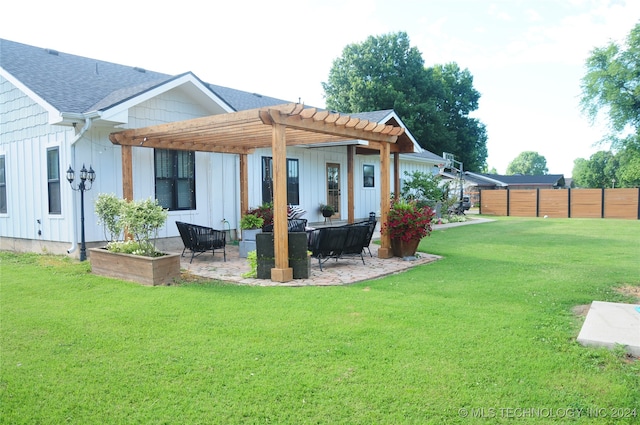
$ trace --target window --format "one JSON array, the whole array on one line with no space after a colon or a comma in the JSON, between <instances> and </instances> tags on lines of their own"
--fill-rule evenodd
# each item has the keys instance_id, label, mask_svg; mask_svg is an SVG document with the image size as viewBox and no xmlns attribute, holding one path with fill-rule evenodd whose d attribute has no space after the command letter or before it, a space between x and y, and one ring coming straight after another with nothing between
<instances>
[{"instance_id":1,"label":"window","mask_svg":"<svg viewBox=\"0 0 640 425\"><path fill-rule=\"evenodd\" d=\"M367 164L363 165L363 187L367 188L371 188L375 187L374 166L372 165L365 165Z\"/></svg>"},{"instance_id":2,"label":"window","mask_svg":"<svg viewBox=\"0 0 640 425\"><path fill-rule=\"evenodd\" d=\"M7 207L6 186L6 181L5 160L5 156L0 154L0 213L7 213Z\"/></svg>"},{"instance_id":3,"label":"window","mask_svg":"<svg viewBox=\"0 0 640 425\"><path fill-rule=\"evenodd\" d=\"M156 149L154 150L155 168L155 187L156 197L160 205L171 210L191 210L196 208L195 189L195 152Z\"/></svg>"},{"instance_id":4,"label":"window","mask_svg":"<svg viewBox=\"0 0 640 425\"><path fill-rule=\"evenodd\" d=\"M297 159L287 159L287 203L293 205L299 205L299 164ZM268 203L273 201L273 162L271 157L262 157L262 197L263 203Z\"/></svg>"},{"instance_id":5,"label":"window","mask_svg":"<svg viewBox=\"0 0 640 425\"><path fill-rule=\"evenodd\" d=\"M61 214L61 205L60 182L59 159L59 147L47 149L47 169L48 191L48 200L49 214Z\"/></svg>"}]
</instances>

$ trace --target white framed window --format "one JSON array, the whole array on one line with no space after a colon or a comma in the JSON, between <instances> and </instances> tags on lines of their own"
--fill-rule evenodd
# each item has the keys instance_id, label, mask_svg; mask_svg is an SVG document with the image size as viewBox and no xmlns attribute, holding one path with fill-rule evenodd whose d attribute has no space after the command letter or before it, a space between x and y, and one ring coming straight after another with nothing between
<instances>
[{"instance_id":1,"label":"white framed window","mask_svg":"<svg viewBox=\"0 0 640 425\"><path fill-rule=\"evenodd\" d=\"M363 164L363 187L366 188L371 188L375 187L375 169L374 165L367 164Z\"/></svg>"},{"instance_id":2,"label":"white framed window","mask_svg":"<svg viewBox=\"0 0 640 425\"><path fill-rule=\"evenodd\" d=\"M6 179L6 164L5 155L0 155L0 214L7 214L7 200Z\"/></svg>"},{"instance_id":3,"label":"white framed window","mask_svg":"<svg viewBox=\"0 0 640 425\"><path fill-rule=\"evenodd\" d=\"M190 151L183 151L159 149L154 149L155 188L156 198L161 206L170 210L192 210L196 209L195 183L195 153Z\"/></svg>"},{"instance_id":4,"label":"white framed window","mask_svg":"<svg viewBox=\"0 0 640 425\"><path fill-rule=\"evenodd\" d=\"M61 191L60 182L59 147L52 147L47 149L47 153L46 157L47 163L47 174L48 196L48 206L49 214L56 215L61 214Z\"/></svg>"}]
</instances>

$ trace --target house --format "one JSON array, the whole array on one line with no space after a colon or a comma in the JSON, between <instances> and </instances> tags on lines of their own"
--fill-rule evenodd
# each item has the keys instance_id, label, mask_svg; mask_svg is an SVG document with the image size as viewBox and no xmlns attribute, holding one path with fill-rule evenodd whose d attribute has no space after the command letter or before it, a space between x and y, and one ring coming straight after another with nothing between
<instances>
[{"instance_id":1,"label":"house","mask_svg":"<svg viewBox=\"0 0 640 425\"><path fill-rule=\"evenodd\" d=\"M284 100L206 83L190 72L172 76L137 67L121 65L0 39L0 249L76 254L81 230L79 196L65 180L65 172L69 166L77 172L84 166L94 169L96 177L90 190L85 193L85 236L88 245L99 245L106 238L93 210L98 193L111 193L136 199L155 198L170 211L168 223L158 236L168 242L179 240L175 221L195 223L235 233L245 208L273 200L274 160L270 144L243 150L236 146L227 145L209 149L185 148L160 141L154 146L133 146L119 137L130 131L154 128L206 118L236 117L240 112L271 108L277 113L290 102ZM379 211L384 200L380 187L399 184L398 174L405 170L435 171L443 159L422 149L393 110L353 114L354 119L403 129L392 148L391 181L384 181L376 143L355 137L349 138L327 135L325 140L316 137L314 142L291 146L286 148L286 183L287 203L303 208L310 223L323 220L317 206L328 202L336 207L338 219L349 220L367 217L370 211ZM130 152L129 164L124 158Z\"/></svg>"},{"instance_id":2,"label":"house","mask_svg":"<svg viewBox=\"0 0 640 425\"><path fill-rule=\"evenodd\" d=\"M512 175L484 174L469 172L465 172L465 193L469 194L473 203L477 204L479 200L479 194L481 190L512 189L558 189L565 188L565 180L563 174L527 175L518 174Z\"/></svg>"}]
</instances>

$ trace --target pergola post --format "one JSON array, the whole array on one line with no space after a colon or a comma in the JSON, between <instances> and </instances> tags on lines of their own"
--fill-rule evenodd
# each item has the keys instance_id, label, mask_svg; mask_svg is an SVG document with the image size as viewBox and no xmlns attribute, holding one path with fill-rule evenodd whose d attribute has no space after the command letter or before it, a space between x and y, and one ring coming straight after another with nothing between
<instances>
[{"instance_id":1,"label":"pergola post","mask_svg":"<svg viewBox=\"0 0 640 425\"><path fill-rule=\"evenodd\" d=\"M240 192L240 213L241 217L244 216L249 207L248 194L248 154L239 154L239 170Z\"/></svg>"},{"instance_id":2,"label":"pergola post","mask_svg":"<svg viewBox=\"0 0 640 425\"><path fill-rule=\"evenodd\" d=\"M394 151L394 200L398 200L400 196L400 163L399 158L400 154Z\"/></svg>"},{"instance_id":3,"label":"pergola post","mask_svg":"<svg viewBox=\"0 0 640 425\"><path fill-rule=\"evenodd\" d=\"M132 151L132 146L125 145L121 146L122 164L123 195L123 199L125 199L129 201L133 200L133 190Z\"/></svg>"},{"instance_id":4,"label":"pergola post","mask_svg":"<svg viewBox=\"0 0 640 425\"><path fill-rule=\"evenodd\" d=\"M381 204L380 209L380 221L381 225L387 221L388 214L390 207L390 147L388 143L382 143L380 149L380 172L381 176L380 191L380 200ZM380 241L380 247L378 250L378 258L389 258L393 256L390 244L390 238L388 234L382 233Z\"/></svg>"},{"instance_id":5,"label":"pergola post","mask_svg":"<svg viewBox=\"0 0 640 425\"><path fill-rule=\"evenodd\" d=\"M347 194L348 198L348 223L354 223L355 219L354 208L355 208L354 193L354 179L355 145L347 145L347 182L348 190Z\"/></svg>"},{"instance_id":6,"label":"pergola post","mask_svg":"<svg viewBox=\"0 0 640 425\"><path fill-rule=\"evenodd\" d=\"M121 146L122 164L123 193L123 198L129 202L133 200L133 173L132 146ZM133 235L126 229L124 229L124 239L129 240L133 239Z\"/></svg>"},{"instance_id":7,"label":"pergola post","mask_svg":"<svg viewBox=\"0 0 640 425\"><path fill-rule=\"evenodd\" d=\"M289 267L288 240L287 207L287 171L285 126L277 123L273 123L272 149L273 163L273 224L275 263L275 267L271 269L271 280L278 282L287 282L293 280L293 269Z\"/></svg>"}]
</instances>

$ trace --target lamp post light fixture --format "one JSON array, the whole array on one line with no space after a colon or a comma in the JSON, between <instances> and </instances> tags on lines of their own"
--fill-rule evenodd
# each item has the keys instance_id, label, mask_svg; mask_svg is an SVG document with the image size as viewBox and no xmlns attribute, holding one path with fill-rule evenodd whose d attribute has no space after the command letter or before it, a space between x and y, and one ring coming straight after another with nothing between
<instances>
[{"instance_id":1,"label":"lamp post light fixture","mask_svg":"<svg viewBox=\"0 0 640 425\"><path fill-rule=\"evenodd\" d=\"M80 261L86 261L86 252L84 216L84 192L90 190L95 179L95 172L90 165L88 172L83 163L82 169L80 171L80 181L76 188L74 187L75 173L70 165L66 173L66 177L70 184L72 190L80 192L81 200L81 240Z\"/></svg>"}]
</instances>

